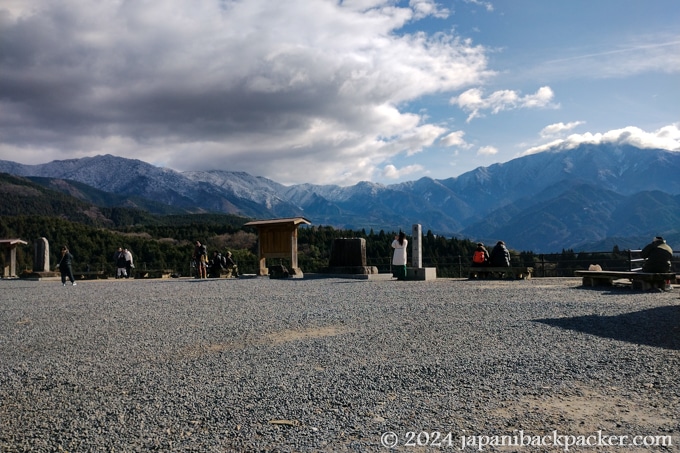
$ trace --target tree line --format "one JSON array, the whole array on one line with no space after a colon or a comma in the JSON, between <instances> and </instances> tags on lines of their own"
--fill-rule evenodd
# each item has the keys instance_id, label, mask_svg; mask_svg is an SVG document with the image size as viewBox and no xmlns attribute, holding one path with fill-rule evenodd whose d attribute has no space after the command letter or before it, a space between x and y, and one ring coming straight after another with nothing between
<instances>
[{"instance_id":1,"label":"tree line","mask_svg":"<svg viewBox=\"0 0 680 453\"><path fill-rule=\"evenodd\" d=\"M67 245L75 258L74 266L75 272L98 271L114 275L113 254L118 247L125 247L132 251L137 269L170 270L181 275L190 275L194 241L199 240L207 246L209 253L231 251L242 272L255 273L258 267L256 230L244 226L248 219L236 216L216 214L194 214L188 215L158 216L149 224L130 224L113 228L86 224L57 217L34 215L0 217L0 238L20 238L30 243L17 248L17 271L32 270L34 243L43 236L50 243L50 261L53 267L58 261L60 246ZM367 265L378 267L380 272L389 272L392 253L391 243L396 231L353 230L337 229L330 226L301 226L298 231L298 263L304 272L318 272L328 265L334 240L340 238L365 238L366 244ZM511 251L511 265L540 267L545 275L568 276L576 269L587 269L590 264L607 262L610 269L623 269L627 267L628 254L615 248L612 253L576 253L572 250L563 250L561 254L539 255L529 252ZM441 237L428 230L422 237L423 266L436 268L439 277L462 277L469 265L476 243L467 239Z\"/></svg>"}]
</instances>

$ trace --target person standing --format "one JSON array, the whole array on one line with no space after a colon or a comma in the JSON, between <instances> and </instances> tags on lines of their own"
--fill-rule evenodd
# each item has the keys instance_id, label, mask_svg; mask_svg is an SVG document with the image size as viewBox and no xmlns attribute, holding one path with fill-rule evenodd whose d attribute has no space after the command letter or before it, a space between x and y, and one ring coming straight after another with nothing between
<instances>
[{"instance_id":1,"label":"person standing","mask_svg":"<svg viewBox=\"0 0 680 453\"><path fill-rule=\"evenodd\" d=\"M198 272L197 278L202 279L207 278L207 263L208 259L206 246L202 245L200 241L196 241L195 246L193 258L195 260Z\"/></svg>"},{"instance_id":2,"label":"person standing","mask_svg":"<svg viewBox=\"0 0 680 453\"><path fill-rule=\"evenodd\" d=\"M127 278L127 273L126 269L127 265L126 257L124 251L125 250L120 249L120 252L117 253L116 262L116 278Z\"/></svg>"},{"instance_id":3,"label":"person standing","mask_svg":"<svg viewBox=\"0 0 680 453\"><path fill-rule=\"evenodd\" d=\"M118 260L123 253L123 248L119 246L115 253L114 251L113 257L113 261L114 265L116 268L116 273L115 278L117 279L119 278L118 265Z\"/></svg>"},{"instance_id":4,"label":"person standing","mask_svg":"<svg viewBox=\"0 0 680 453\"><path fill-rule=\"evenodd\" d=\"M394 239L391 245L394 250L392 260L393 272L393 276L400 280L406 280L407 249L408 241L405 236L405 232L401 231Z\"/></svg>"},{"instance_id":5,"label":"person standing","mask_svg":"<svg viewBox=\"0 0 680 453\"><path fill-rule=\"evenodd\" d=\"M130 278L132 274L132 270L134 267L132 253L128 250L130 249L125 248L123 251L125 259L126 278Z\"/></svg>"},{"instance_id":6,"label":"person standing","mask_svg":"<svg viewBox=\"0 0 680 453\"><path fill-rule=\"evenodd\" d=\"M653 239L653 241L642 249L641 253L641 257L646 259L643 265L643 271L653 273L667 273L671 272L671 261L673 254L672 248L667 244L663 237L658 236Z\"/></svg>"},{"instance_id":7,"label":"person standing","mask_svg":"<svg viewBox=\"0 0 680 453\"><path fill-rule=\"evenodd\" d=\"M72 284L72 286L77 286L73 274L72 267L73 257L70 253L67 246L63 245L61 249L61 258L58 264L61 275L62 286L66 286L66 277L68 277Z\"/></svg>"}]
</instances>

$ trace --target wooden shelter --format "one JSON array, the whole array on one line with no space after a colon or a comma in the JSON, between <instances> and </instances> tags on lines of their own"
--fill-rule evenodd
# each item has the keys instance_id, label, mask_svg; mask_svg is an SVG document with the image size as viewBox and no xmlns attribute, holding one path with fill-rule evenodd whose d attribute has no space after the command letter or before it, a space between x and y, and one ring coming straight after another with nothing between
<instances>
[{"instance_id":1,"label":"wooden shelter","mask_svg":"<svg viewBox=\"0 0 680 453\"><path fill-rule=\"evenodd\" d=\"M302 224L311 224L310 221L302 217L297 217L293 218L285 218L247 222L244 226L253 226L257 228L258 232L258 245L259 267L258 275L263 276L269 275L269 270L266 265L266 259L269 258L289 259L291 268L287 270L291 277L301 278L303 275L302 270L298 266L298 257L297 238L298 226Z\"/></svg>"},{"instance_id":2,"label":"wooden shelter","mask_svg":"<svg viewBox=\"0 0 680 453\"><path fill-rule=\"evenodd\" d=\"M0 239L0 246L3 248L4 262L2 278L6 278L17 277L16 268L16 249L18 245L27 245L27 242L20 239Z\"/></svg>"}]
</instances>

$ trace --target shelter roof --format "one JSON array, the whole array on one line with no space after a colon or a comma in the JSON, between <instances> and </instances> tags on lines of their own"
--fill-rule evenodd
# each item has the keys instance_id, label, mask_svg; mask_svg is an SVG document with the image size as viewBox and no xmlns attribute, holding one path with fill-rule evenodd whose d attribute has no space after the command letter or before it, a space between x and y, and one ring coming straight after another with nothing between
<instances>
[{"instance_id":1,"label":"shelter roof","mask_svg":"<svg viewBox=\"0 0 680 453\"><path fill-rule=\"evenodd\" d=\"M248 222L243 226L252 226L275 225L295 225L306 224L308 225L312 223L304 217L294 217L292 218L284 218L264 220L254 221Z\"/></svg>"},{"instance_id":2,"label":"shelter roof","mask_svg":"<svg viewBox=\"0 0 680 453\"><path fill-rule=\"evenodd\" d=\"M29 244L27 242L20 239L0 239L0 245L13 245L20 244L25 245Z\"/></svg>"}]
</instances>

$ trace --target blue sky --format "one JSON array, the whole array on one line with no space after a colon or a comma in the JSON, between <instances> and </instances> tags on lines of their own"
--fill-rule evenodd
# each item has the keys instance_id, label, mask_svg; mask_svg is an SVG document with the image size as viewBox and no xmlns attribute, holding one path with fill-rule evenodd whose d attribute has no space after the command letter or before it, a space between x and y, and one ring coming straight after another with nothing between
<instances>
[{"instance_id":1,"label":"blue sky","mask_svg":"<svg viewBox=\"0 0 680 453\"><path fill-rule=\"evenodd\" d=\"M676 0L456 1L320 0L212 0L180 1L3 0L0 4L0 159L31 164L110 153L181 171L215 169L247 172L286 184L304 183L349 185L364 180L387 184L426 177L441 179L550 148L605 141L680 151L680 3Z\"/></svg>"}]
</instances>

